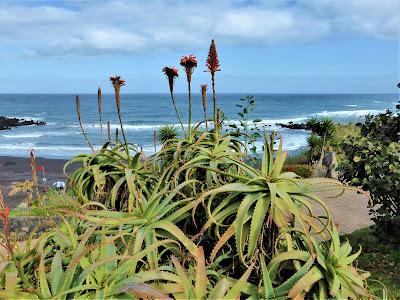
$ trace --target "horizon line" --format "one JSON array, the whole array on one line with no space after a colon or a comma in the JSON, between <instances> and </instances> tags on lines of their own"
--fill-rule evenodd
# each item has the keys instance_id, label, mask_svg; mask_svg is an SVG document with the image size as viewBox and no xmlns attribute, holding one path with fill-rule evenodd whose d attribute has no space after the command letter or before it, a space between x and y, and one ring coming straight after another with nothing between
<instances>
[{"instance_id":1,"label":"horizon line","mask_svg":"<svg viewBox=\"0 0 400 300\"><path fill-rule=\"evenodd\" d=\"M234 94L257 95L264 94L271 95L399 95L400 97L400 92L380 92L366 93L354 92L350 93L338 92L280 92L252 92L218 92L217 94ZM4 92L0 92L0 95L97 95L97 92L84 92L80 93L66 92ZM121 93L121 95L125 94L126 95L170 95L170 92L157 92L153 93L149 92L130 92L126 93ZM187 95L187 92L178 92L174 95ZM104 93L103 91L102 95L115 95L111 92ZM192 92L192 94L200 95L202 92ZM211 92L206 94L212 95Z\"/></svg>"}]
</instances>

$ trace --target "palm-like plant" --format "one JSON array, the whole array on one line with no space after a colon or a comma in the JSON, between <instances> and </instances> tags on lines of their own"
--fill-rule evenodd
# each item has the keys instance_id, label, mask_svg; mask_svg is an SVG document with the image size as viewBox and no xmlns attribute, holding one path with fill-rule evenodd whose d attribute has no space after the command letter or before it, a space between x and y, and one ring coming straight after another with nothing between
<instances>
[{"instance_id":1,"label":"palm-like plant","mask_svg":"<svg viewBox=\"0 0 400 300\"><path fill-rule=\"evenodd\" d=\"M307 137L307 142L309 149L309 153L310 161L311 163L315 161L319 156L320 155L323 142L323 140L317 135L313 133Z\"/></svg>"},{"instance_id":2,"label":"palm-like plant","mask_svg":"<svg viewBox=\"0 0 400 300\"><path fill-rule=\"evenodd\" d=\"M168 145L170 140L172 140L177 139L178 135L178 132L174 125L165 125L158 130L158 138L164 146Z\"/></svg>"}]
</instances>

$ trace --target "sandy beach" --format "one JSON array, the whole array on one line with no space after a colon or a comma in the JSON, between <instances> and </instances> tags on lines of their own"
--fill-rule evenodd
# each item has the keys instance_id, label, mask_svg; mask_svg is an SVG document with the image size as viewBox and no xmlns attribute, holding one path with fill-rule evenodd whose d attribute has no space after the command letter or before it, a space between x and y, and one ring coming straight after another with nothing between
<instances>
[{"instance_id":1,"label":"sandy beach","mask_svg":"<svg viewBox=\"0 0 400 300\"><path fill-rule=\"evenodd\" d=\"M23 181L31 179L30 161L28 157L24 158L20 157L0 156L0 187L7 205L12 208L17 206L23 199L24 195L22 194L18 194L11 197L8 194L11 183L18 181ZM59 159L48 159L39 157L36 160L38 166L44 166L45 174L47 179L48 185L52 185L54 182L59 180L66 181L66 178L63 172L63 167L67 160ZM38 172L39 179L42 180L43 176L41 172Z\"/></svg>"}]
</instances>

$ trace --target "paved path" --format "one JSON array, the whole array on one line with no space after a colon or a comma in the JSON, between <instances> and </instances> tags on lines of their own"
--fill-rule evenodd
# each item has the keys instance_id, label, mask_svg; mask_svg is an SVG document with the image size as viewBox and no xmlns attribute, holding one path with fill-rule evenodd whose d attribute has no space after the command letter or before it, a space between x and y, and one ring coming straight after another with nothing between
<instances>
[{"instance_id":1,"label":"paved path","mask_svg":"<svg viewBox=\"0 0 400 300\"><path fill-rule=\"evenodd\" d=\"M331 192L322 192L318 193L319 197L324 201L330 210L331 217L333 221L337 226L340 233L350 233L358 229L367 227L373 224L368 213L369 211L368 207L369 203L368 197L363 194L358 194L354 191L348 190L345 193L337 197L333 197L339 194L337 191ZM315 207L315 213L321 213L324 211L319 207Z\"/></svg>"}]
</instances>

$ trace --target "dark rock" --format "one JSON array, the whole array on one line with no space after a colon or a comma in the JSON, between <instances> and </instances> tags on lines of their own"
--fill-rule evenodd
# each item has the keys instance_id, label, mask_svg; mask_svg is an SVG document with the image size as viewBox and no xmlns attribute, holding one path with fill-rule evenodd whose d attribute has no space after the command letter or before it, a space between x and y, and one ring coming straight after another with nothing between
<instances>
[{"instance_id":1,"label":"dark rock","mask_svg":"<svg viewBox=\"0 0 400 300\"><path fill-rule=\"evenodd\" d=\"M303 123L293 123L291 120L290 122L286 124L282 123L278 123L275 125L281 126L279 127L285 128L297 130L311 130L311 129L307 124Z\"/></svg>"},{"instance_id":2,"label":"dark rock","mask_svg":"<svg viewBox=\"0 0 400 300\"><path fill-rule=\"evenodd\" d=\"M2 116L0 116L0 130L4 130L11 129L15 127L23 126L36 125L44 125L47 123L43 121L38 121L30 120L15 118L10 118Z\"/></svg>"}]
</instances>

